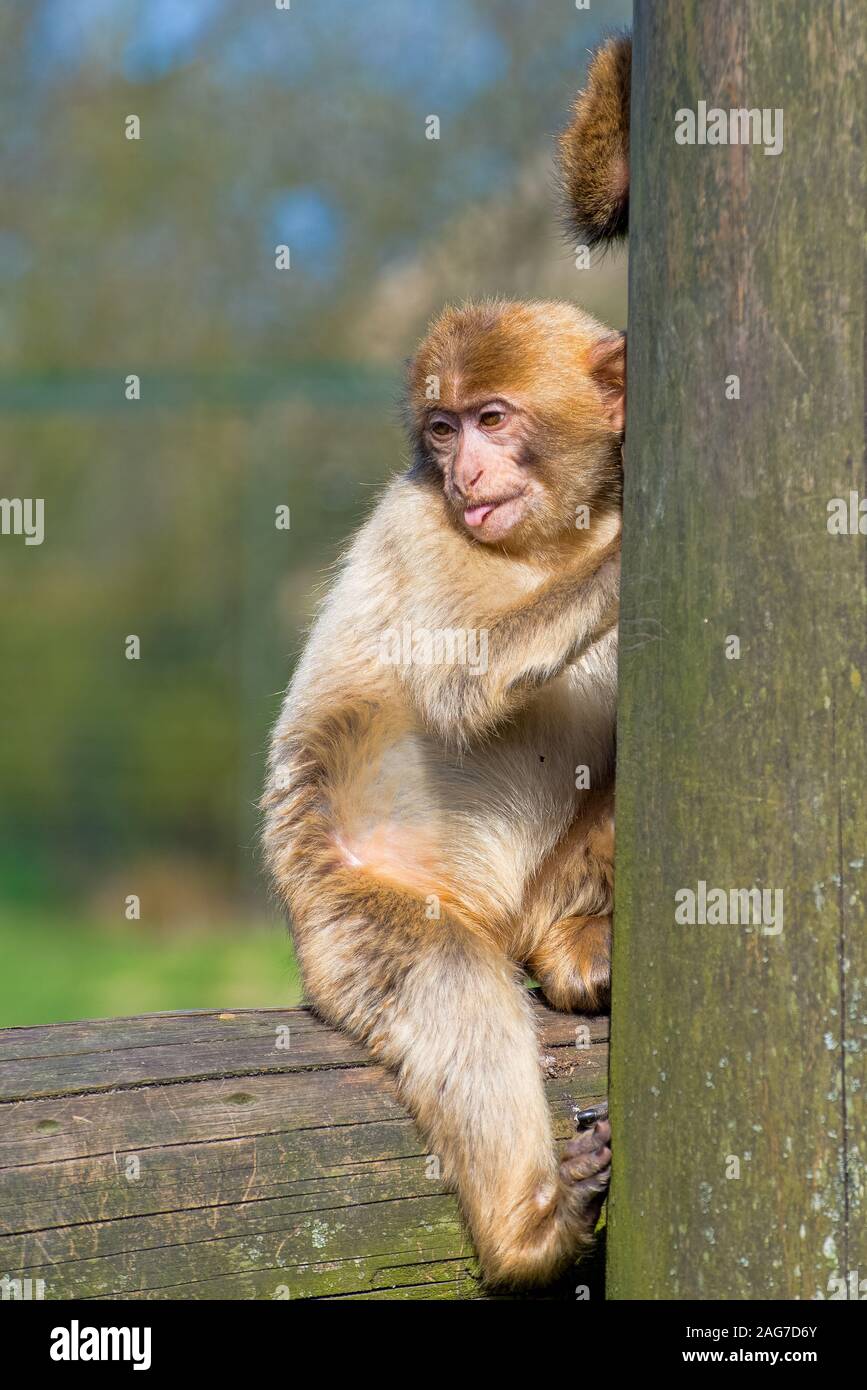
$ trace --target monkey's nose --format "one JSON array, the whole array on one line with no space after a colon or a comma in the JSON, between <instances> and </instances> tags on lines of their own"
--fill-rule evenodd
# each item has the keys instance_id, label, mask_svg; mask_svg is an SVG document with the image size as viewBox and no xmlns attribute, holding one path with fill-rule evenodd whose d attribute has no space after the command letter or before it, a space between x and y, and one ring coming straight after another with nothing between
<instances>
[{"instance_id":1,"label":"monkey's nose","mask_svg":"<svg viewBox=\"0 0 867 1390\"><path fill-rule=\"evenodd\" d=\"M481 478L484 471L484 467L480 467L473 477L468 478L464 484L458 479L456 479L456 486L461 496L464 500L468 500L470 494Z\"/></svg>"}]
</instances>

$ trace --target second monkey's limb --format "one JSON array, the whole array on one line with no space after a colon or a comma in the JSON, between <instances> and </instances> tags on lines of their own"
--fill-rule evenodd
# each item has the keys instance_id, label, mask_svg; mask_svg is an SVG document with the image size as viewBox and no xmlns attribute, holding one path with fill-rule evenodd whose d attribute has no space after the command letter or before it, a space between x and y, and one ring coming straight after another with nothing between
<instances>
[{"instance_id":1,"label":"second monkey's limb","mask_svg":"<svg viewBox=\"0 0 867 1390\"><path fill-rule=\"evenodd\" d=\"M589 66L585 88L578 95L574 104L571 122L560 138L561 173L569 220L576 235L589 246L604 245L627 235L629 211L630 100L632 41L627 33L610 39L595 52Z\"/></svg>"}]
</instances>

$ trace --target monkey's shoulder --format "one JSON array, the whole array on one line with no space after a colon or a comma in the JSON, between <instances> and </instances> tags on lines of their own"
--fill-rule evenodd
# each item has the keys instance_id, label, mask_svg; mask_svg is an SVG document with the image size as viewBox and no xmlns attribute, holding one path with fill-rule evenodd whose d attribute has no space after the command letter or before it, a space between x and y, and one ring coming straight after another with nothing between
<instances>
[{"instance_id":1,"label":"monkey's shoulder","mask_svg":"<svg viewBox=\"0 0 867 1390\"><path fill-rule=\"evenodd\" d=\"M378 657L382 634L397 628L412 611L432 608L443 563L442 547L437 545L436 499L428 498L398 477L388 483L369 516L356 531L340 557L333 577L321 598L288 694L290 706L314 693L323 696L334 678L346 689L382 685L384 676L393 676L393 672L384 672Z\"/></svg>"}]
</instances>

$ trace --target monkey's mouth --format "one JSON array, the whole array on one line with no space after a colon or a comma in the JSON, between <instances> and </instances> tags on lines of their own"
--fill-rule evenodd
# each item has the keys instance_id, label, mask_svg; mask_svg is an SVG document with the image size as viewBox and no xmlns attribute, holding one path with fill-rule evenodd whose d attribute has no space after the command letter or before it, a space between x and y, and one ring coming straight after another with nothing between
<instances>
[{"instance_id":1,"label":"monkey's mouth","mask_svg":"<svg viewBox=\"0 0 867 1390\"><path fill-rule=\"evenodd\" d=\"M463 516L465 524L473 531L495 531L500 535L510 528L518 519L522 508L514 506L525 496L524 490L510 496L475 505L465 509Z\"/></svg>"}]
</instances>

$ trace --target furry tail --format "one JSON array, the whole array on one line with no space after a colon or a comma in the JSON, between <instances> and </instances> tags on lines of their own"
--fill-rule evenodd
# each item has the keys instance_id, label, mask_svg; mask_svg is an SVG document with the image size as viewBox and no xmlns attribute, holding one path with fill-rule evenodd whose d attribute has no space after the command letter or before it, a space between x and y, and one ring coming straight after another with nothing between
<instances>
[{"instance_id":1,"label":"furry tail","mask_svg":"<svg viewBox=\"0 0 867 1390\"><path fill-rule=\"evenodd\" d=\"M594 53L588 72L587 83L575 100L571 122L560 138L559 147L561 175L570 226L583 243L592 246L609 243L627 235L629 200L629 136L632 42L630 34L621 34L611 39Z\"/></svg>"}]
</instances>

